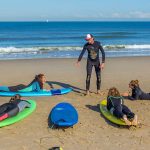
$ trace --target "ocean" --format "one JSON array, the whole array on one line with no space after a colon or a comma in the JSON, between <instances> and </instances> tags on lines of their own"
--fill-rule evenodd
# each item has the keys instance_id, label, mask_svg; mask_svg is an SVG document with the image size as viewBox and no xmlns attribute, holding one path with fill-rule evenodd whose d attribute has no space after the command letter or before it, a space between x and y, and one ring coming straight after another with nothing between
<instances>
[{"instance_id":1,"label":"ocean","mask_svg":"<svg viewBox=\"0 0 150 150\"><path fill-rule=\"evenodd\" d=\"M139 56L150 56L150 22L0 22L0 59L22 59L45 58L77 58L81 51L83 46L86 42L84 39L86 34L90 33L94 35L96 41L100 41L103 46L106 53L106 57L116 57Z\"/></svg>"}]
</instances>

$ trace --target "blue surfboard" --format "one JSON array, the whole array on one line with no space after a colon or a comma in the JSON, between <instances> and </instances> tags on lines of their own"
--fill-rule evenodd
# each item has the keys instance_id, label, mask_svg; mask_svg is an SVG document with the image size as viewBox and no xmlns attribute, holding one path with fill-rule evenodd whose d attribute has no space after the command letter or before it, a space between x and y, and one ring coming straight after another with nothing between
<instances>
[{"instance_id":1,"label":"blue surfboard","mask_svg":"<svg viewBox=\"0 0 150 150\"><path fill-rule=\"evenodd\" d=\"M71 104L64 102L62 103L60 103L55 106L52 110L49 116L50 117L49 119L51 122L53 124L60 127L70 127L74 125L78 122L78 114L76 110Z\"/></svg>"},{"instance_id":2,"label":"blue surfboard","mask_svg":"<svg viewBox=\"0 0 150 150\"><path fill-rule=\"evenodd\" d=\"M72 89L70 88L63 88L61 89L53 89L49 91L42 91L38 92L34 91L20 91L16 92L6 91L0 91L0 96L11 97L17 94L21 95L23 97L35 97L44 96L48 96L61 95L66 94L72 91Z\"/></svg>"}]
</instances>

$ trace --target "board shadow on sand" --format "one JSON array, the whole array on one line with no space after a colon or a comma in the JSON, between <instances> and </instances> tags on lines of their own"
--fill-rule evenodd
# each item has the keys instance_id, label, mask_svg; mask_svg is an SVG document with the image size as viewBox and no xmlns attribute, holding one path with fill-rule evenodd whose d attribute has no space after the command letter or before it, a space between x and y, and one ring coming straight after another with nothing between
<instances>
[{"instance_id":1,"label":"board shadow on sand","mask_svg":"<svg viewBox=\"0 0 150 150\"><path fill-rule=\"evenodd\" d=\"M54 87L53 85L57 85L63 88L72 88L73 92L80 93L85 93L85 90L75 86L71 85L67 83L64 83L56 81L47 81L47 82L51 88L55 88Z\"/></svg>"},{"instance_id":2,"label":"board shadow on sand","mask_svg":"<svg viewBox=\"0 0 150 150\"><path fill-rule=\"evenodd\" d=\"M69 127L60 127L53 124L50 117L50 113L47 119L48 128L54 130L61 130L65 132L65 130L69 128L73 128L73 126Z\"/></svg>"},{"instance_id":3,"label":"board shadow on sand","mask_svg":"<svg viewBox=\"0 0 150 150\"><path fill-rule=\"evenodd\" d=\"M100 117L102 117L105 121L106 123L116 128L128 128L126 126L122 126L115 124L111 122L102 115L100 111L100 105L98 104L96 105L85 105L87 108L93 111L100 113Z\"/></svg>"},{"instance_id":4,"label":"board shadow on sand","mask_svg":"<svg viewBox=\"0 0 150 150\"><path fill-rule=\"evenodd\" d=\"M23 89L27 87L27 85L21 84L17 84L19 85L11 86L8 87L10 90L11 91L15 92L19 90Z\"/></svg>"}]
</instances>

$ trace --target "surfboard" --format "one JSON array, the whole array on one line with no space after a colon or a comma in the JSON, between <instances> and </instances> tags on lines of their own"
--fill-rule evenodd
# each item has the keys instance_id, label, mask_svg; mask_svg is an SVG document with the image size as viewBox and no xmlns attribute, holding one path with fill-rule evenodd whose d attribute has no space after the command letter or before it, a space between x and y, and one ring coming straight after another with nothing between
<instances>
[{"instance_id":1,"label":"surfboard","mask_svg":"<svg viewBox=\"0 0 150 150\"><path fill-rule=\"evenodd\" d=\"M21 95L23 97L33 97L46 96L50 96L61 95L66 94L72 91L72 89L70 88L64 88L60 89L53 89L49 91L44 91L46 90L38 92L34 91L24 91L26 90L22 91L15 92L7 91L0 91L0 96L9 97L11 97L17 94Z\"/></svg>"},{"instance_id":2,"label":"surfboard","mask_svg":"<svg viewBox=\"0 0 150 150\"><path fill-rule=\"evenodd\" d=\"M27 100L31 105L31 107L30 108L26 108L21 112L16 115L16 116L9 118L6 119L2 121L0 121L0 127L2 127L10 125L15 123L23 119L31 114L36 108L36 102L32 100Z\"/></svg>"},{"instance_id":3,"label":"surfboard","mask_svg":"<svg viewBox=\"0 0 150 150\"><path fill-rule=\"evenodd\" d=\"M51 123L57 126L62 127L69 127L75 125L78 121L78 114L76 110L71 104L64 102L62 103L60 103L55 106L52 110L49 116L50 118Z\"/></svg>"},{"instance_id":4,"label":"surfboard","mask_svg":"<svg viewBox=\"0 0 150 150\"><path fill-rule=\"evenodd\" d=\"M104 100L100 102L100 110L104 117L107 119L111 122L116 124L125 126L126 125L124 121L116 117L112 114L110 112L107 108L107 100Z\"/></svg>"}]
</instances>

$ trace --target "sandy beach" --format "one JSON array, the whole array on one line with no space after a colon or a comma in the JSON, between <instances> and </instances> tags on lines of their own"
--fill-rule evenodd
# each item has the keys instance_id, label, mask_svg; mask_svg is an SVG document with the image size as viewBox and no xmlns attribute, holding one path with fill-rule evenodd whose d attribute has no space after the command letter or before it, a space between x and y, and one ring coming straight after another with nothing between
<instances>
[{"instance_id":1,"label":"sandy beach","mask_svg":"<svg viewBox=\"0 0 150 150\"><path fill-rule=\"evenodd\" d=\"M0 66L1 78L0 85L8 85L8 86L20 84L28 84L34 77L37 73L45 73L47 80L53 84L54 88L65 87L71 87L75 90L67 95L48 97L38 97L26 98L29 99L34 99L37 103L37 109L28 117L17 123L6 127L0 128L0 150L47 150L54 146L60 146L65 150L114 150L118 149L127 150L148 150L150 146L150 105L150 101L135 101L125 100L125 104L131 108L139 117L140 122L144 124L139 128L123 128L113 124L104 119L99 110L98 104L102 100L106 98L108 89L113 86L117 87L122 92L128 91L128 84L130 80L135 79L141 80L140 81L141 88L146 92L150 92L150 57L128 57L124 58L107 58L106 61L105 68L102 73L102 82L101 91L105 94L101 96L94 93L96 90L96 83L95 72L93 72L91 83L91 90L92 92L90 96L84 96L86 72L85 65L86 67L86 59L83 59L80 67L75 67L76 59L49 59L15 60L0 60ZM48 127L47 119L51 109L57 104L64 101L68 102L75 106L79 114L79 123L72 128L69 128L65 130L57 129L54 130ZM0 105L10 100L6 97L0 97Z\"/></svg>"}]
</instances>

